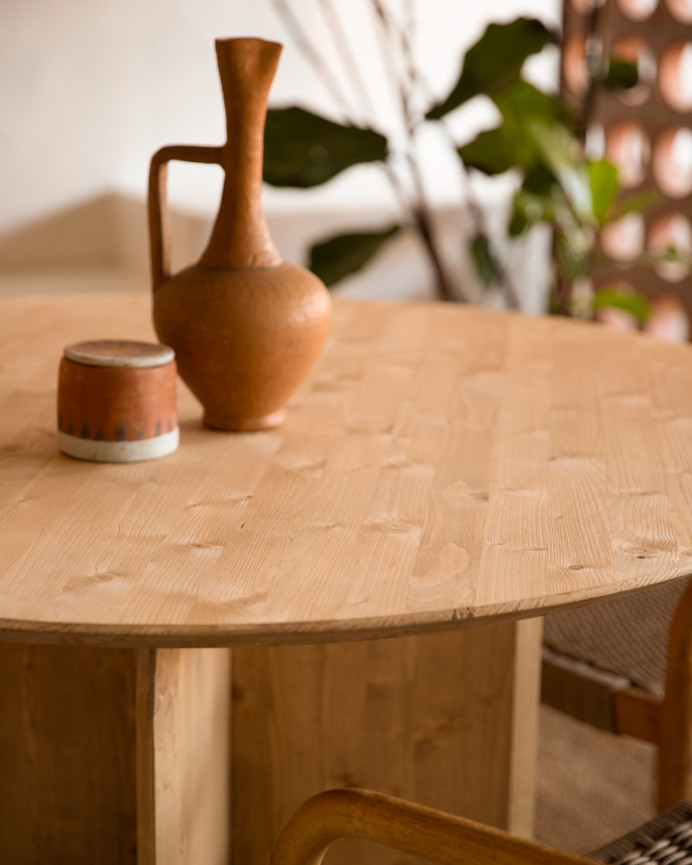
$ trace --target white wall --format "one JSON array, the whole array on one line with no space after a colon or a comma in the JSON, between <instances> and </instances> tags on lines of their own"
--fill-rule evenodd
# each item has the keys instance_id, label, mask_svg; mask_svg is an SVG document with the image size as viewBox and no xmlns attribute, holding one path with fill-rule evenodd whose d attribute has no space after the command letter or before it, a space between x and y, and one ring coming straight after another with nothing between
<instances>
[{"instance_id":1,"label":"white wall","mask_svg":"<svg viewBox=\"0 0 692 865\"><path fill-rule=\"evenodd\" d=\"M271 0L0 0L0 237L23 226L115 190L143 198L151 152L167 142L220 143L224 136L224 122L213 47L215 36L256 35L281 41L286 45L272 94L272 105L299 103L339 117L332 98L282 25ZM438 94L443 95L457 76L461 50L479 35L487 21L507 19L526 11L554 24L559 20L559 0L486 0L482 5L460 0L416 0L415 47L420 66ZM292 213L297 207L313 213L344 213L355 223L362 213L392 209L392 196L380 172L372 168L351 171L309 194L268 189L265 200L269 213ZM370 0L332 0L371 92L375 112L369 119L386 129L396 128L398 121L374 30ZM220 179L214 167L175 166L170 179L172 203L212 213ZM428 179L435 204L448 204L457 199L456 166L443 158L439 142L429 142ZM320 0L288 0L338 73L339 59L320 11ZM454 122L460 137L470 136L474 128L492 121L492 110L480 104L459 112ZM555 76L555 57L535 63L535 73L544 83ZM392 8L406 7L406 0L389 0Z\"/></svg>"}]
</instances>

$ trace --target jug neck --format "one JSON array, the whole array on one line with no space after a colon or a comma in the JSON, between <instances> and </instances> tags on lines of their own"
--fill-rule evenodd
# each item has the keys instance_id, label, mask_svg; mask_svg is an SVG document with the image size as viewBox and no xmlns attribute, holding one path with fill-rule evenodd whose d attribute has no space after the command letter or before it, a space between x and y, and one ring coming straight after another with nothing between
<instances>
[{"instance_id":1,"label":"jug neck","mask_svg":"<svg viewBox=\"0 0 692 865\"><path fill-rule=\"evenodd\" d=\"M225 177L218 214L208 245L199 262L203 265L222 268L256 268L277 266L282 261L269 233L262 205L263 138L269 92L282 48L280 44L258 39L244 38L216 40L216 50L226 116L227 138L221 162Z\"/></svg>"}]
</instances>

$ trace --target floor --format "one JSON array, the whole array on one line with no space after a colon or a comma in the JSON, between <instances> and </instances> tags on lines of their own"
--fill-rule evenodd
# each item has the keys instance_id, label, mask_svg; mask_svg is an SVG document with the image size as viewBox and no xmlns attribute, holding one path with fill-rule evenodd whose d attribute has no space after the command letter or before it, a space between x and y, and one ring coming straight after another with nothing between
<instances>
[{"instance_id":1,"label":"floor","mask_svg":"<svg viewBox=\"0 0 692 865\"><path fill-rule=\"evenodd\" d=\"M536 838L559 848L586 854L654 816L654 786L655 746L630 738L596 730L542 705L540 720Z\"/></svg>"}]
</instances>

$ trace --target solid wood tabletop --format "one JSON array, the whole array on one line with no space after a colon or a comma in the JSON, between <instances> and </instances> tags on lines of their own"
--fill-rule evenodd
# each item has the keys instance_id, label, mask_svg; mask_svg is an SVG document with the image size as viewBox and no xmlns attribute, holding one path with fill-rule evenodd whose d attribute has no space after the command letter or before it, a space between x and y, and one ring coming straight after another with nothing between
<instances>
[{"instance_id":1,"label":"solid wood tabletop","mask_svg":"<svg viewBox=\"0 0 692 865\"><path fill-rule=\"evenodd\" d=\"M336 301L332 334L316 369L291 401L286 425L273 431L241 434L210 431L201 426L201 409L182 384L179 388L180 449L162 460L120 465L79 462L57 452L55 380L63 346L94 338L154 339L147 294L97 293L55 297L18 297L0 300L0 636L4 639L125 645L232 645L354 639L528 616L692 573L692 348L559 318L533 318L454 305Z\"/></svg>"}]
</instances>

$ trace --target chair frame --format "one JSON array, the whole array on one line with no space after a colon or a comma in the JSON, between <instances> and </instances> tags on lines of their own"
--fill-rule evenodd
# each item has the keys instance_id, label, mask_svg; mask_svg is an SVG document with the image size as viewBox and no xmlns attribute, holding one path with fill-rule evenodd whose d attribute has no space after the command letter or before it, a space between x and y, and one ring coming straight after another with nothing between
<instances>
[{"instance_id":1,"label":"chair frame","mask_svg":"<svg viewBox=\"0 0 692 865\"><path fill-rule=\"evenodd\" d=\"M284 826L274 846L269 865L319 865L331 844L340 838L351 837L369 841L452 865L468 865L479 862L489 865L593 865L593 860L510 834L502 830L383 794L356 788L345 788L321 793L304 802Z\"/></svg>"},{"instance_id":2,"label":"chair frame","mask_svg":"<svg viewBox=\"0 0 692 865\"><path fill-rule=\"evenodd\" d=\"M692 798L692 581L676 607L669 634L664 698L657 707L656 722L658 753L657 782L658 795L657 804L659 812L665 810L681 799Z\"/></svg>"}]
</instances>

